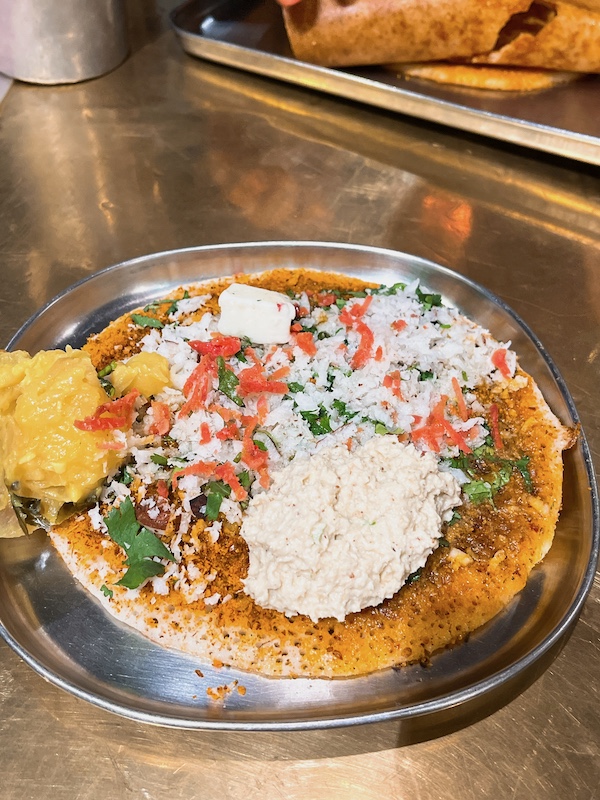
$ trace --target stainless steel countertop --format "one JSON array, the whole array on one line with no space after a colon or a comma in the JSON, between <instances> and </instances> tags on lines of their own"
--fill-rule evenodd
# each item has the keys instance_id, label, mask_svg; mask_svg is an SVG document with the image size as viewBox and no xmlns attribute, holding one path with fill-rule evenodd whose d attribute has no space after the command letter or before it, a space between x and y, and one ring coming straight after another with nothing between
<instances>
[{"instance_id":1,"label":"stainless steel countertop","mask_svg":"<svg viewBox=\"0 0 600 800\"><path fill-rule=\"evenodd\" d=\"M598 468L600 456L600 173L597 169L498 144L195 60L183 54L166 24L167 2L153 8L130 2L133 55L111 75L70 87L13 86L0 107L0 241L2 249L0 300L0 343L5 344L18 327L47 300L75 281L113 263L154 251L215 242L311 239L371 244L408 251L442 263L480 282L506 300L539 335L562 372L574 396ZM555 662L530 688L504 708L466 728L427 741L406 743L396 723L324 731L285 733L188 732L144 726L97 709L44 682L4 644L0 644L0 762L3 798L61 800L132 797L154 800L204 798L426 798L590 798L600 796L600 583L598 579L573 635Z\"/></svg>"}]
</instances>

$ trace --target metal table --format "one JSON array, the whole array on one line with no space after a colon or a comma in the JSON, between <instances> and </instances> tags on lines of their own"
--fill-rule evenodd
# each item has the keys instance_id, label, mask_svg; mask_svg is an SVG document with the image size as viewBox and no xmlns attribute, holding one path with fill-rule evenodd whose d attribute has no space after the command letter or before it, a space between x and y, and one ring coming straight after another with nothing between
<instances>
[{"instance_id":1,"label":"metal table","mask_svg":"<svg viewBox=\"0 0 600 800\"><path fill-rule=\"evenodd\" d=\"M130 2L133 55L115 72L85 84L51 88L15 84L0 106L0 240L2 244L0 342L4 345L22 322L50 298L75 281L113 263L154 251L216 242L313 239L394 247L437 261L486 285L511 305L539 335L570 385L597 465L600 461L600 427L596 399L600 384L600 174L598 169L446 129L190 58L183 53L166 22L169 2L150 8ZM505 707L470 726L423 741L406 741L395 723L295 733L189 732L146 726L108 714L44 682L5 645L0 643L0 679L2 796L7 799L91 800L123 797L160 799L301 797L402 798L591 798L599 794L600 586L597 582L575 631L560 656L536 683Z\"/></svg>"}]
</instances>

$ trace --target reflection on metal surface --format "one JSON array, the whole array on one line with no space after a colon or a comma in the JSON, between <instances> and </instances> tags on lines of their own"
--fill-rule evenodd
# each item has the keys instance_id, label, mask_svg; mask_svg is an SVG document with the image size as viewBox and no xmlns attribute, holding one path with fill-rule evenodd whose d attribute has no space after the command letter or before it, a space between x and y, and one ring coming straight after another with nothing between
<instances>
[{"instance_id":1,"label":"reflection on metal surface","mask_svg":"<svg viewBox=\"0 0 600 800\"><path fill-rule=\"evenodd\" d=\"M55 84L79 82L99 76L113 69L123 61L128 51L124 5L124 0L96 0L89 2L82 0L63 0L58 7L54 0L0 0L0 71L16 79L42 84Z\"/></svg>"},{"instance_id":2,"label":"reflection on metal surface","mask_svg":"<svg viewBox=\"0 0 600 800\"><path fill-rule=\"evenodd\" d=\"M0 541L0 633L34 668L60 686L100 706L137 720L188 728L299 729L400 719L407 737L414 733L415 719L423 735L443 722L456 725L474 720L511 698L517 687L529 684L570 632L588 592L598 555L598 508L589 456L583 434L577 448L566 455L565 504L552 549L517 598L491 623L470 637L469 642L433 657L429 670L416 666L345 680L267 679L230 670L222 672L185 655L157 647L110 619L95 601L80 590L52 548L43 541L38 556L23 563L1 557L4 543ZM260 243L172 251L124 263L95 275L56 299L20 331L10 346L31 351L79 344L125 311L170 293L173 286L196 280L284 266L338 271L389 284L417 278L502 340L511 339L524 367L535 377L554 410L567 425L577 425L574 407L562 380L542 348L511 313L481 288L436 265L401 253L347 245L298 243ZM206 690L236 680L247 689L244 695L231 694L222 705L210 700ZM449 212L457 210L458 234L470 232L470 217L462 206L447 206ZM23 596L34 611L33 620L22 617ZM168 684L155 680L156 674L172 676Z\"/></svg>"},{"instance_id":3,"label":"reflection on metal surface","mask_svg":"<svg viewBox=\"0 0 600 800\"><path fill-rule=\"evenodd\" d=\"M150 252L197 244L271 238L317 238L393 247L445 263L489 287L509 303L540 336L572 389L599 470L598 365L600 306L600 178L598 170L481 139L186 56L167 27L167 10L178 0L128 1L133 54L117 71L89 83L58 89L14 85L0 107L0 241L2 248L0 299L0 341L5 344L25 320L60 290L110 264ZM342 797L357 800L426 798L591 800L600 784L599 668L600 586L597 580L566 648L532 687L489 717L457 732L448 720L408 736L401 721L314 731L277 732L184 731L147 726L109 714L44 681L0 641L2 800L96 800L101 797L170 800L218 797L258 800L283 794L293 800ZM227 199L209 173L205 155L233 130L245 144L235 165L239 173L263 164L276 164L330 210L327 227L309 217L304 205L269 229L253 223ZM426 236L418 222L422 199L443 191L472 208L472 233L459 253L434 225ZM47 138L46 116L53 115L66 137ZM61 181L54 164L75 166ZM95 174L102 174L104 193L98 195ZM400 746L444 734L443 739ZM578 538L577 526L569 526L569 537ZM94 151L88 146L88 131L93 132Z\"/></svg>"},{"instance_id":4,"label":"reflection on metal surface","mask_svg":"<svg viewBox=\"0 0 600 800\"><path fill-rule=\"evenodd\" d=\"M250 77L241 82L237 74L208 65L200 72L186 64L184 89L191 103L198 103L207 83L231 97L254 101L273 110L269 122L283 132L301 137L304 141L324 144L335 141L337 147L387 165L403 168L407 173L426 176L451 190L458 185L479 203L489 207L496 213L517 216L528 224L579 239L586 244L597 243L600 232L600 194L591 186L587 192L569 183L559 184L548 179L547 170L533 161L525 164L516 160L513 165L490 161L488 151L469 143L459 146L446 146L446 137L439 132L435 144L411 130L407 131L394 120L374 114L356 113L356 108L330 104L314 106L302 93L289 92L283 97L280 86ZM222 104L219 100L210 111L217 113ZM229 156L234 161L237 154L234 150ZM222 129L226 131L233 127L223 124ZM365 117L370 122L367 135Z\"/></svg>"},{"instance_id":5,"label":"reflection on metal surface","mask_svg":"<svg viewBox=\"0 0 600 800\"><path fill-rule=\"evenodd\" d=\"M545 91L527 94L490 92L437 86L424 81L402 81L391 72L379 68L329 69L298 61L292 57L278 7L271 2L239 2L223 0L219 3L206 0L189 0L171 14L174 28L185 51L192 55L357 101L506 141L600 165L600 129L595 111L600 93L600 84L593 78Z\"/></svg>"}]
</instances>

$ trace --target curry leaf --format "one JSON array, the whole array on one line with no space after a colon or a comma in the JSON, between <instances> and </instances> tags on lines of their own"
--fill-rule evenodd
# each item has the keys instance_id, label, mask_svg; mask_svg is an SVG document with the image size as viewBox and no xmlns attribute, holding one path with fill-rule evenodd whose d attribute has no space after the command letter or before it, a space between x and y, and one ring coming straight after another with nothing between
<instances>
[{"instance_id":1,"label":"curry leaf","mask_svg":"<svg viewBox=\"0 0 600 800\"><path fill-rule=\"evenodd\" d=\"M131 318L136 325L143 327L159 328L163 328L164 324L159 320L155 318L139 314L132 314Z\"/></svg>"},{"instance_id":2,"label":"curry leaf","mask_svg":"<svg viewBox=\"0 0 600 800\"><path fill-rule=\"evenodd\" d=\"M218 382L219 390L224 393L227 397L240 406L244 405L244 401L237 393L237 388L239 384L239 380L233 371L226 366L224 358L221 356L217 358L218 372Z\"/></svg>"}]
</instances>

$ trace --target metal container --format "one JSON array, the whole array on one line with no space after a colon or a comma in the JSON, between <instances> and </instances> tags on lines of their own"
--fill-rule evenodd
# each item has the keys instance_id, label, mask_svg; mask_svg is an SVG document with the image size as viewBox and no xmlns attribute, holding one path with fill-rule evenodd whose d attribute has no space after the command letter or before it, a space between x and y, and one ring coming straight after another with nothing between
<instances>
[{"instance_id":1,"label":"metal container","mask_svg":"<svg viewBox=\"0 0 600 800\"><path fill-rule=\"evenodd\" d=\"M8 76L32 83L47 84L74 83L99 76L115 68L126 58L128 48L123 0L0 0L0 71Z\"/></svg>"}]
</instances>

